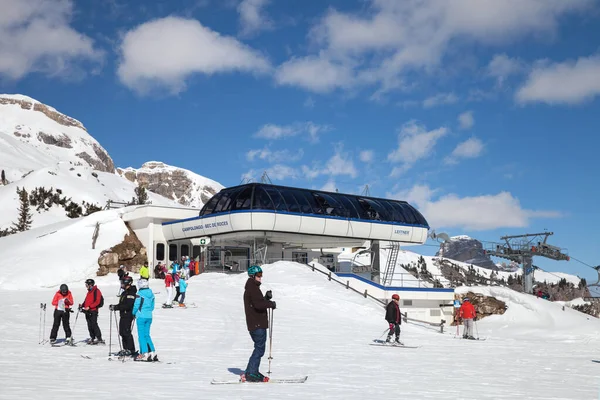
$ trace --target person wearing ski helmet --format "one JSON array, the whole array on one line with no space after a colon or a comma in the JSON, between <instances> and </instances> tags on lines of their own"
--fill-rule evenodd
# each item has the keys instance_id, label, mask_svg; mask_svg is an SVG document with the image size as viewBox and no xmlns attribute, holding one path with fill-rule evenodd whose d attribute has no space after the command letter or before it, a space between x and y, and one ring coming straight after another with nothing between
<instances>
[{"instance_id":1,"label":"person wearing ski helmet","mask_svg":"<svg viewBox=\"0 0 600 400\"><path fill-rule=\"evenodd\" d=\"M399 308L399 301L400 299L398 294L392 294L392 301L387 304L386 308L386 312L385 319L389 325L389 331L387 337L386 342L391 342L392 335L396 334L395 335L395 343L400 343L399 339L400 331L400 326L402 322L402 314Z\"/></svg>"},{"instance_id":2,"label":"person wearing ski helmet","mask_svg":"<svg viewBox=\"0 0 600 400\"><path fill-rule=\"evenodd\" d=\"M102 305L104 300L101 291L96 287L94 279L87 279L85 282L87 293L83 304L79 304L79 310L85 313L90 338L87 344L103 344L105 343L102 337L101 331L98 325L98 317L99 309Z\"/></svg>"},{"instance_id":3,"label":"person wearing ski helmet","mask_svg":"<svg viewBox=\"0 0 600 400\"><path fill-rule=\"evenodd\" d=\"M461 306L459 310L459 315L463 322L464 327L463 330L463 339L475 339L473 335L473 321L476 317L476 311L474 307L471 303L468 297L465 297Z\"/></svg>"},{"instance_id":4,"label":"person wearing ski helmet","mask_svg":"<svg viewBox=\"0 0 600 400\"><path fill-rule=\"evenodd\" d=\"M136 319L137 323L138 338L140 353L135 359L135 361L158 361L155 348L152 340L150 336L150 329L152 322L152 314L155 307L155 297L152 291L149 287L149 282L145 279L140 279L138 282L139 291L133 306L133 315Z\"/></svg>"},{"instance_id":5,"label":"person wearing ski helmet","mask_svg":"<svg viewBox=\"0 0 600 400\"><path fill-rule=\"evenodd\" d=\"M123 348L121 356L136 356L135 343L131 332L134 318L133 313L133 307L136 299L137 289L135 285L133 285L133 278L128 275L123 277L122 284L123 291L121 294L118 304L110 305L109 307L110 311L119 311L120 315L119 330L119 334L122 338L122 342Z\"/></svg>"},{"instance_id":6,"label":"person wearing ski helmet","mask_svg":"<svg viewBox=\"0 0 600 400\"><path fill-rule=\"evenodd\" d=\"M245 285L245 291L243 296L247 327L250 335L254 343L254 349L247 366L245 372L241 377L242 381L255 382L265 382L269 379L259 372L261 359L265 352L265 348L267 335L267 331L269 324L267 312L267 308L276 309L276 303L271 301L272 295L270 289L264 297L260 289L263 273L261 267L257 265L252 265L247 271L249 277Z\"/></svg>"},{"instance_id":7,"label":"person wearing ski helmet","mask_svg":"<svg viewBox=\"0 0 600 400\"><path fill-rule=\"evenodd\" d=\"M127 276L128 276L128 271L127 273L125 265L120 265L120 266L117 272L119 281L119 287L117 295L117 297L120 297L122 293L123 289L122 288L122 282L124 277Z\"/></svg>"},{"instance_id":8,"label":"person wearing ski helmet","mask_svg":"<svg viewBox=\"0 0 600 400\"><path fill-rule=\"evenodd\" d=\"M73 305L73 299L72 294L66 284L61 284L59 289L54 296L52 301L52 305L55 306L53 326L50 335L50 344L56 343L56 339L61 322L66 336L65 344L72 344L71 330L69 322L71 310L71 306Z\"/></svg>"}]
</instances>

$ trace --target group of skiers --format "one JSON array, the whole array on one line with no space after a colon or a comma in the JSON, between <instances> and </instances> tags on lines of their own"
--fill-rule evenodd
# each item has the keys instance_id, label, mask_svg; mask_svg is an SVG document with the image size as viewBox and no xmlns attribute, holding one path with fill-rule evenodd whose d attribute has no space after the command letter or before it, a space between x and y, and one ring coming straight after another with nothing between
<instances>
[{"instance_id":1,"label":"group of skiers","mask_svg":"<svg viewBox=\"0 0 600 400\"><path fill-rule=\"evenodd\" d=\"M158 361L150 334L155 300L153 292L149 288L147 278L140 278L137 287L133 285L133 279L120 267L119 274L121 289L118 304L110 305L111 312L120 311L119 333L122 338L123 349L119 354L124 357L132 357L138 361ZM259 372L261 360L264 355L269 324L268 309L274 310L276 306L270 289L264 296L260 288L262 282L263 272L260 266L254 264L247 270L248 278L245 284L243 299L247 328L254 344L254 348L245 371L239 379L249 382L266 382L270 379ZM97 321L99 308L103 305L103 297L92 278L85 281L88 292L83 304L79 305L79 310L85 313L90 335L89 344L104 343ZM61 321L68 341L72 342L69 320L73 298L66 284L63 284L55 295L52 303L55 307L54 320L50 340L54 343ZM389 326L386 342L391 342L394 335L394 342L401 344L399 339L403 315L400 310L399 304L400 298L398 294L393 294L391 302L386 306L385 318ZM466 296L461 305L459 299L455 300L456 319L464 322L463 338L473 339L473 319L477 317L475 309ZM185 299L185 281L187 277L185 269L175 271L170 267L165 277L168 298L164 306L170 304L175 277L179 275L179 282L177 296L182 295L181 302ZM135 320L137 323L140 352L135 351L135 345L131 331Z\"/></svg>"},{"instance_id":2,"label":"group of skiers","mask_svg":"<svg viewBox=\"0 0 600 400\"><path fill-rule=\"evenodd\" d=\"M120 290L118 303L109 306L110 311L115 313L118 311L120 316L119 329L123 349L116 354L121 357L130 357L137 361L158 361L154 345L150 336L150 327L152 323L152 314L155 304L155 297L149 286L148 278L141 277L137 283L137 288L133 283L133 278L127 274L123 266L119 270ZM85 314L90 337L86 342L90 345L105 344L98 322L99 309L104 305L104 297L93 279L86 279L85 284L87 292L84 302L78 306L78 311ZM50 336L50 343L55 344L61 322L66 336L65 345L74 344L68 316L73 312L72 308L74 304L72 294L66 284L62 284L53 299L52 303L55 307L53 324ZM138 339L140 351L136 351L132 331L135 321L137 325Z\"/></svg>"}]
</instances>

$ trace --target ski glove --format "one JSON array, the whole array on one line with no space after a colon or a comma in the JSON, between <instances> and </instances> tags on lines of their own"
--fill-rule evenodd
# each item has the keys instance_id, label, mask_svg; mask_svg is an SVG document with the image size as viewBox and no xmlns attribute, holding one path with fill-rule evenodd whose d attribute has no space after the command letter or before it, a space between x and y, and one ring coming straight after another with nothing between
<instances>
[{"instance_id":1,"label":"ski glove","mask_svg":"<svg viewBox=\"0 0 600 400\"><path fill-rule=\"evenodd\" d=\"M270 290L268 290L265 295L264 298L267 300L271 300L272 298L272 291Z\"/></svg>"},{"instance_id":2,"label":"ski glove","mask_svg":"<svg viewBox=\"0 0 600 400\"><path fill-rule=\"evenodd\" d=\"M389 329L392 330L394 329L394 324L393 323L389 323Z\"/></svg>"},{"instance_id":3,"label":"ski glove","mask_svg":"<svg viewBox=\"0 0 600 400\"><path fill-rule=\"evenodd\" d=\"M276 302L275 301L271 301L272 305L272 309L276 309Z\"/></svg>"},{"instance_id":4,"label":"ski glove","mask_svg":"<svg viewBox=\"0 0 600 400\"><path fill-rule=\"evenodd\" d=\"M114 311L116 306L114 305L110 305L109 308L110 311Z\"/></svg>"}]
</instances>

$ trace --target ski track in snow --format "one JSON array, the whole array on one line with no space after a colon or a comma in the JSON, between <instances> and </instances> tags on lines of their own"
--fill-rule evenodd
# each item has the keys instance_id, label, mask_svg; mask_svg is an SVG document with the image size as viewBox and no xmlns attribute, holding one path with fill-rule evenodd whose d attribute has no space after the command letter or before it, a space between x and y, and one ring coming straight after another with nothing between
<instances>
[{"instance_id":1,"label":"ski track in snow","mask_svg":"<svg viewBox=\"0 0 600 400\"><path fill-rule=\"evenodd\" d=\"M161 309L165 291L161 280L151 280L157 303L151 332L161 363L109 362L109 304L116 303L117 279L115 275L95 279L105 296L105 307L101 309L99 323L107 346L52 347L47 344L38 346L39 302L46 302L48 307L44 337L49 337L52 320L51 299L56 289L17 291L0 290L0 349L0 399L150 399L253 399L266 397L274 399L364 399L387 398L422 399L598 399L600 367L590 361L598 357L600 323L573 311L561 312L559 306L530 297L532 302L540 302L537 308L556 318L564 318L565 325L555 332L544 327L549 317L542 316L536 330L531 323L523 333L517 325L533 311L517 306L502 316L491 317L477 323L477 333L487 341L469 341L455 338L456 327L449 327L443 335L433 329L409 324L402 324L401 340L407 345L421 345L417 350L369 346L373 339L381 338L387 325L382 307L333 283L304 267L287 262L265 267L262 291L272 289L278 308L274 313L272 378L309 377L304 384L259 385L210 385L212 379L236 379L231 370L244 369L252 350L252 343L246 328L242 299L246 275L230 276L213 273L191 278L186 301L199 307L184 309ZM80 315L73 334L77 342L88 337L84 315ZM77 305L84 300L84 284L70 284ZM268 373L269 339L260 371ZM119 348L113 320L112 336L114 352ZM70 322L73 329L76 313L72 313ZM65 337L62 327L57 338ZM134 336L137 344L137 330L134 326Z\"/></svg>"}]
</instances>

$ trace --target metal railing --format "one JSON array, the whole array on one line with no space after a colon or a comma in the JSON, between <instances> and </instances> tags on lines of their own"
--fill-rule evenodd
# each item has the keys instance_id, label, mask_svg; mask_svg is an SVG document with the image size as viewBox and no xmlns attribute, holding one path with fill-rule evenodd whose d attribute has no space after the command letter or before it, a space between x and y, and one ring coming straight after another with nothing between
<instances>
[{"instance_id":1,"label":"metal railing","mask_svg":"<svg viewBox=\"0 0 600 400\"><path fill-rule=\"evenodd\" d=\"M326 272L321 270L317 268L313 265L307 264L302 264L312 269L313 272L318 272L322 274L327 276L329 281L332 281L342 285L347 289L351 290L356 293L361 295L366 298L369 298L375 301L384 307L386 307L388 303L369 294L367 289L363 292L359 291L354 288L350 286L350 281L347 279L345 283L333 277L331 271ZM408 317L408 312L404 312L406 313L401 313L405 322L410 322L414 323L425 324L431 327L439 327L440 333L444 333L444 325L446 321L442 319L440 323L434 323L427 321L420 320Z\"/></svg>"}]
</instances>

